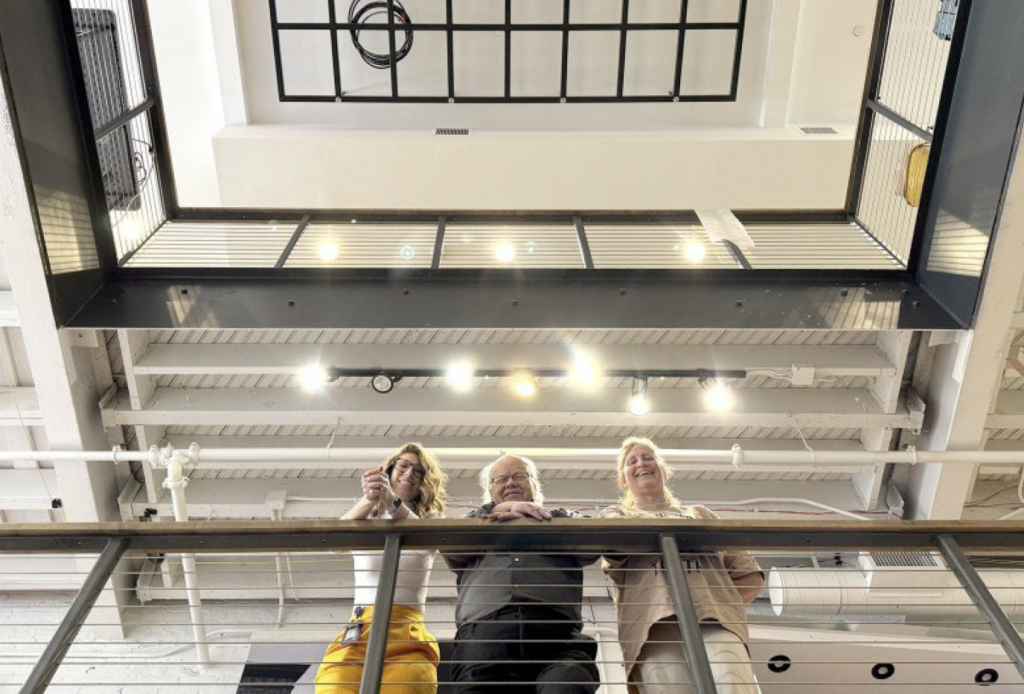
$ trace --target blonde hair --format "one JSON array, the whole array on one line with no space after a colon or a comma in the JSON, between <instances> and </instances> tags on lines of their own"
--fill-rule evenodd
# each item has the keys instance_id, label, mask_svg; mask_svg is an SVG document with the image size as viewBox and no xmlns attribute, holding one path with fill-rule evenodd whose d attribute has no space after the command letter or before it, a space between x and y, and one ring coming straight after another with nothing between
<instances>
[{"instance_id":1,"label":"blonde hair","mask_svg":"<svg viewBox=\"0 0 1024 694\"><path fill-rule=\"evenodd\" d=\"M632 449L639 446L651 451L662 474L662 480L665 491L666 502L677 506L679 502L667 484L674 475L675 470L666 463L658 446L650 438L635 436L627 437L622 443L617 458L617 484L623 495L620 500L620 505L627 508L636 506L636 502L625 481L625 470L627 457Z\"/></svg>"},{"instance_id":2,"label":"blonde hair","mask_svg":"<svg viewBox=\"0 0 1024 694\"><path fill-rule=\"evenodd\" d=\"M414 510L421 518L433 513L443 514L447 503L446 488L448 478L441 468L440 463L436 456L430 452L419 443L412 442L403 445L385 460L385 473L390 481L394 469L401 455L411 453L417 456L424 471L424 476L420 486L419 496L414 503Z\"/></svg>"},{"instance_id":3,"label":"blonde hair","mask_svg":"<svg viewBox=\"0 0 1024 694\"><path fill-rule=\"evenodd\" d=\"M484 504L492 503L493 499L490 489L491 484L490 480L493 470L497 463L506 458L512 458L523 462L529 475L529 482L534 504L543 505L544 498L537 465L529 458L515 454L503 454L482 469L479 475L479 483L482 490Z\"/></svg>"}]
</instances>

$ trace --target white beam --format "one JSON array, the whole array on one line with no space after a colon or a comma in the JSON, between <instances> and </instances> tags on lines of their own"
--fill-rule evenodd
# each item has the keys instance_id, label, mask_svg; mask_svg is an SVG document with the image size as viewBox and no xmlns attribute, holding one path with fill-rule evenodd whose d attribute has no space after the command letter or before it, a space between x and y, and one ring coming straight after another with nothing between
<instances>
[{"instance_id":1,"label":"white beam","mask_svg":"<svg viewBox=\"0 0 1024 694\"><path fill-rule=\"evenodd\" d=\"M1024 429L1024 391L1010 390L999 391L996 400L995 411L989 414L985 421L985 427L989 429Z\"/></svg>"},{"instance_id":2,"label":"white beam","mask_svg":"<svg viewBox=\"0 0 1024 694\"><path fill-rule=\"evenodd\" d=\"M149 348L149 334L147 330L122 330L117 331L126 383L132 408L136 410L144 409L151 402L156 386L155 377L138 373L137 364L144 356ZM135 433L139 450L147 450L152 445L161 445L165 433L162 427L135 426ZM166 475L164 471L154 470L148 461L142 461L142 467L147 493L151 501L155 501L159 494L158 489Z\"/></svg>"},{"instance_id":3,"label":"white beam","mask_svg":"<svg viewBox=\"0 0 1024 694\"><path fill-rule=\"evenodd\" d=\"M25 426L42 426L44 422L43 414L41 410L38 397L34 388L22 387L6 387L0 391L0 426L20 427Z\"/></svg>"},{"instance_id":4,"label":"white beam","mask_svg":"<svg viewBox=\"0 0 1024 694\"><path fill-rule=\"evenodd\" d=\"M515 369L568 368L573 365L573 349L578 349L599 368L611 370L661 369L676 370L711 368L726 370L769 370L788 373L794 364L812 364L817 376L848 377L852 376L891 377L896 373L895 363L874 345L678 345L585 345L539 344L535 345L357 344L302 345L218 344L153 344L137 360L133 371L139 376L172 375L297 374L310 364L355 369L442 369L454 361L467 360L479 369Z\"/></svg>"},{"instance_id":5,"label":"white beam","mask_svg":"<svg viewBox=\"0 0 1024 694\"><path fill-rule=\"evenodd\" d=\"M12 291L0 291L0 327L16 327L20 324L17 309Z\"/></svg>"},{"instance_id":6,"label":"white beam","mask_svg":"<svg viewBox=\"0 0 1024 694\"><path fill-rule=\"evenodd\" d=\"M346 424L433 425L548 425L613 426L628 423L645 426L725 426L778 427L787 426L843 428L888 427L918 429L923 421L923 407L902 403L895 414L883 413L868 390L862 389L750 389L737 392L735 409L727 414L707 411L700 388L650 390L651 413L638 419L627 413L628 390L607 389L593 393L582 393L566 389L542 390L531 399L521 399L500 388L481 388L469 394L457 394L442 388L401 388L384 397L367 388L329 388L313 395L296 388L247 389L243 388L205 389L157 388L151 407L136 412L122 395L102 411L105 425L333 425L340 421Z\"/></svg>"}]
</instances>

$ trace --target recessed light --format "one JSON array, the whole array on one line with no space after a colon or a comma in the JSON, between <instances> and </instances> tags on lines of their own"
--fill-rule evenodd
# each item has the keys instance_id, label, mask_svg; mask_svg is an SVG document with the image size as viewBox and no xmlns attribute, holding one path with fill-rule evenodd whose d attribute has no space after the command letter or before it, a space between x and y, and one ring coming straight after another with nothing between
<instances>
[{"instance_id":1,"label":"recessed light","mask_svg":"<svg viewBox=\"0 0 1024 694\"><path fill-rule=\"evenodd\" d=\"M318 247L318 253L321 259L328 261L335 261L339 256L339 246L335 243L326 242L320 244Z\"/></svg>"},{"instance_id":2,"label":"recessed light","mask_svg":"<svg viewBox=\"0 0 1024 694\"><path fill-rule=\"evenodd\" d=\"M510 244L501 244L496 250L495 254L499 261L503 263L510 263L515 260L517 253L515 247Z\"/></svg>"}]
</instances>

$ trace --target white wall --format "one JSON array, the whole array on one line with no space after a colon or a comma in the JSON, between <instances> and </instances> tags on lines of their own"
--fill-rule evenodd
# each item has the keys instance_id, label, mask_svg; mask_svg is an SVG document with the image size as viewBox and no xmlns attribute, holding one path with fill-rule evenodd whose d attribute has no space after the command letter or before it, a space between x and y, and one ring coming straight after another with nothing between
<instances>
[{"instance_id":1,"label":"white wall","mask_svg":"<svg viewBox=\"0 0 1024 694\"><path fill-rule=\"evenodd\" d=\"M459 138L422 133L381 133L265 126L225 129L216 137L215 148L223 202L225 206L375 209L695 209L724 207L734 209L838 209L844 204L852 150L852 127L841 136L811 137L792 129L758 129L630 134L486 133Z\"/></svg>"},{"instance_id":2,"label":"white wall","mask_svg":"<svg viewBox=\"0 0 1024 694\"><path fill-rule=\"evenodd\" d=\"M217 206L221 204L212 140L214 135L226 122L218 75L216 55L211 27L210 6L204 0L150 0L148 4L155 51L179 204L185 207Z\"/></svg>"}]
</instances>

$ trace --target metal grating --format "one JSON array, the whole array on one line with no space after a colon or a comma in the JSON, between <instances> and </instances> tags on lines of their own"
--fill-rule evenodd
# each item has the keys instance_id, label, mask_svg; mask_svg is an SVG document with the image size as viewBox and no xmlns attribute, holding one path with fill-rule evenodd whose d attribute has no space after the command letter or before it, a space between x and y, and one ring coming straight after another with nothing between
<instances>
[{"instance_id":1,"label":"metal grating","mask_svg":"<svg viewBox=\"0 0 1024 694\"><path fill-rule=\"evenodd\" d=\"M269 18L279 99L283 102L549 103L674 102L735 102L737 95L749 0L669 0L643 3L582 1L512 2L484 2L469 0L418 0L357 6L323 1L269 0Z\"/></svg>"},{"instance_id":2,"label":"metal grating","mask_svg":"<svg viewBox=\"0 0 1024 694\"><path fill-rule=\"evenodd\" d=\"M917 552L905 551L901 552L879 551L872 551L871 556L876 566L888 568L913 568L936 567L940 566L933 554L926 552Z\"/></svg>"},{"instance_id":3,"label":"metal grating","mask_svg":"<svg viewBox=\"0 0 1024 694\"><path fill-rule=\"evenodd\" d=\"M653 224L649 225L609 225L589 224L585 230L596 269L638 268L665 269L695 267L718 269L736 269L741 267L723 244L710 242L704 229L698 225ZM700 248L704 255L696 261L687 257L687 251L694 247Z\"/></svg>"},{"instance_id":4,"label":"metal grating","mask_svg":"<svg viewBox=\"0 0 1024 694\"><path fill-rule=\"evenodd\" d=\"M342 267L423 268L430 267L437 228L432 224L365 224L361 223L333 224L310 223L306 228L285 263L285 267Z\"/></svg>"},{"instance_id":5,"label":"metal grating","mask_svg":"<svg viewBox=\"0 0 1024 694\"><path fill-rule=\"evenodd\" d=\"M584 268L584 262L575 228L567 223L563 225L482 225L453 223L446 226L444 245L441 256L440 268Z\"/></svg>"},{"instance_id":6,"label":"metal grating","mask_svg":"<svg viewBox=\"0 0 1024 694\"><path fill-rule=\"evenodd\" d=\"M126 267L216 267L239 268L273 268L295 230L295 222L271 224L261 223L225 223L167 222L157 230L149 240L126 263Z\"/></svg>"},{"instance_id":7,"label":"metal grating","mask_svg":"<svg viewBox=\"0 0 1024 694\"><path fill-rule=\"evenodd\" d=\"M829 224L796 227L779 225L747 225L747 231L754 243L754 247L743 251L754 269L863 269L896 270L902 267L879 244L855 224Z\"/></svg>"},{"instance_id":8,"label":"metal grating","mask_svg":"<svg viewBox=\"0 0 1024 694\"><path fill-rule=\"evenodd\" d=\"M940 2L923 2L919 0L894 0L884 66L878 91L877 101L922 129L930 131L934 128L951 45L949 38L956 14L938 15Z\"/></svg>"},{"instance_id":9,"label":"metal grating","mask_svg":"<svg viewBox=\"0 0 1024 694\"><path fill-rule=\"evenodd\" d=\"M799 128L805 135L838 135L838 131L831 127L825 126L807 126Z\"/></svg>"},{"instance_id":10,"label":"metal grating","mask_svg":"<svg viewBox=\"0 0 1024 694\"><path fill-rule=\"evenodd\" d=\"M858 213L858 220L887 249L904 264L908 261L913 239L919 208L911 205L905 196L908 168L914 149L925 144L924 140L886 118L878 117L872 119L868 152Z\"/></svg>"},{"instance_id":11,"label":"metal grating","mask_svg":"<svg viewBox=\"0 0 1024 694\"><path fill-rule=\"evenodd\" d=\"M435 131L435 135L440 136L469 136L471 131L467 128L437 128Z\"/></svg>"}]
</instances>

